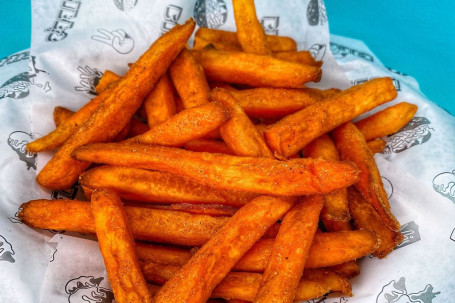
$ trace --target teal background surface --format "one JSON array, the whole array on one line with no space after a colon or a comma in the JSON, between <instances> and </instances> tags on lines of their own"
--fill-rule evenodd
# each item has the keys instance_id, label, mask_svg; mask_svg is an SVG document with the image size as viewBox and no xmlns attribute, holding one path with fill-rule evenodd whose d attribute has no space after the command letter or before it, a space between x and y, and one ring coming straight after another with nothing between
<instances>
[{"instance_id":1,"label":"teal background surface","mask_svg":"<svg viewBox=\"0 0 455 303\"><path fill-rule=\"evenodd\" d=\"M455 57L453 53L455 49L455 1L451 0L428 1L420 0L388 0L376 1L354 0L325 0L331 33L365 41L367 45L381 61L385 65L416 78L420 85L422 92L431 100L455 115L455 78L454 74L455 66ZM29 47L31 32L31 5L30 0L0 0L0 10L2 14L0 21L0 58Z\"/></svg>"}]
</instances>

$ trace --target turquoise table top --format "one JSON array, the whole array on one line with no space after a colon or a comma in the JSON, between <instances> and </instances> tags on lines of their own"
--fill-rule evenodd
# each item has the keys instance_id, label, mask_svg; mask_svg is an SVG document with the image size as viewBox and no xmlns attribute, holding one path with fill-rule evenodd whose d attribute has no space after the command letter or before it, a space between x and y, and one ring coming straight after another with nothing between
<instances>
[{"instance_id":1,"label":"turquoise table top","mask_svg":"<svg viewBox=\"0 0 455 303\"><path fill-rule=\"evenodd\" d=\"M353 0L348 1L334 0L325 0L331 33L364 41L380 60L385 65L416 78L420 85L422 92L432 100L455 116L455 95L452 90L454 83L455 57L451 54L455 47L455 1L449 0L430 1L418 0L389 0L375 1ZM30 0L16 0L12 1L0 0L0 9L3 13L0 19L0 58L30 47L31 11Z\"/></svg>"}]
</instances>

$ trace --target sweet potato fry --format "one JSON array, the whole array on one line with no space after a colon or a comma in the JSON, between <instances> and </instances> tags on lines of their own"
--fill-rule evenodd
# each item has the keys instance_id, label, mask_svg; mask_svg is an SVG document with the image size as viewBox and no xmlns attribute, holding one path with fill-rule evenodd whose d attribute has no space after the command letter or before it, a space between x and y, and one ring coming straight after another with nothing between
<instances>
[{"instance_id":1,"label":"sweet potato fry","mask_svg":"<svg viewBox=\"0 0 455 303\"><path fill-rule=\"evenodd\" d=\"M237 33L214 29L199 27L195 34L195 42L197 38L203 39L206 43L205 45L201 44L201 49L207 44L212 44L218 50L237 51L241 51L242 49L237 37ZM269 49L273 52L277 52L296 51L297 47L296 42L292 38L281 36L270 35L266 35L266 39Z\"/></svg>"},{"instance_id":2,"label":"sweet potato fry","mask_svg":"<svg viewBox=\"0 0 455 303\"><path fill-rule=\"evenodd\" d=\"M310 92L308 88L300 89L270 88L254 88L256 89L236 90L231 90L230 92L236 99L247 114L256 117L280 118L298 111L321 100L321 97L317 96Z\"/></svg>"},{"instance_id":3,"label":"sweet potato fry","mask_svg":"<svg viewBox=\"0 0 455 303\"><path fill-rule=\"evenodd\" d=\"M188 262L191 257L191 252L187 249L179 248L167 245L152 244L148 244L141 242L136 242L136 250L139 261L142 264L153 263L157 263L162 265L166 265L181 266Z\"/></svg>"},{"instance_id":4,"label":"sweet potato fry","mask_svg":"<svg viewBox=\"0 0 455 303\"><path fill-rule=\"evenodd\" d=\"M366 142L368 147L373 154L377 153L381 153L385 147L387 143L383 140L379 138L377 138Z\"/></svg>"},{"instance_id":5,"label":"sweet potato fry","mask_svg":"<svg viewBox=\"0 0 455 303\"><path fill-rule=\"evenodd\" d=\"M55 124L57 128L63 123L69 119L75 112L68 109L64 107L58 106L57 105L54 109L53 115Z\"/></svg>"},{"instance_id":6,"label":"sweet potato fry","mask_svg":"<svg viewBox=\"0 0 455 303\"><path fill-rule=\"evenodd\" d=\"M300 200L284 217L279 231L274 243L269 260L263 274L262 280L254 302L293 302L299 282L301 277L314 235L318 226L319 214L322 208L324 202L321 196L309 196Z\"/></svg>"},{"instance_id":7,"label":"sweet potato fry","mask_svg":"<svg viewBox=\"0 0 455 303\"><path fill-rule=\"evenodd\" d=\"M155 303L164 302L168 303L175 302L204 302L209 298L213 290L248 249L265 233L266 229L290 209L295 202L295 198L283 198L268 196L259 196L248 203L236 212L223 227L218 230L192 257L174 277L167 281L154 298Z\"/></svg>"},{"instance_id":8,"label":"sweet potato fry","mask_svg":"<svg viewBox=\"0 0 455 303\"><path fill-rule=\"evenodd\" d=\"M56 126L58 128L47 135L37 139L38 140L33 141L27 145L27 150L34 152L38 152L52 149L61 146L75 131L82 124L90 117L97 108L107 97L111 93L107 89L115 86L117 81L121 77L107 70L100 81L102 86L97 90L98 96L93 99L62 123Z\"/></svg>"},{"instance_id":9,"label":"sweet potato fry","mask_svg":"<svg viewBox=\"0 0 455 303\"><path fill-rule=\"evenodd\" d=\"M149 129L148 125L143 123L138 120L133 118L131 121L130 126L129 132L128 133L127 138L134 137L142 134L148 131Z\"/></svg>"},{"instance_id":10,"label":"sweet potato fry","mask_svg":"<svg viewBox=\"0 0 455 303\"><path fill-rule=\"evenodd\" d=\"M139 240L194 246L202 245L222 226L226 223L229 217L213 217L205 215L192 215L184 212L142 208L136 207L125 207L125 209L134 237ZM36 200L22 204L19 214L19 218L28 225L39 228L74 231L95 234L95 228L92 215L90 211L90 203L72 200Z\"/></svg>"},{"instance_id":11,"label":"sweet potato fry","mask_svg":"<svg viewBox=\"0 0 455 303\"><path fill-rule=\"evenodd\" d=\"M256 273L230 272L226 277L214 290L211 297L219 297L228 299L232 298L245 300L248 301L253 301L260 284L261 279L261 275ZM324 277L324 276L315 277L315 275L310 275L310 279L303 277L299 283L295 295L295 301L304 301L320 297L331 291L338 292L349 295L351 287L349 281L346 279L333 273L331 273Z\"/></svg>"},{"instance_id":12,"label":"sweet potato fry","mask_svg":"<svg viewBox=\"0 0 455 303\"><path fill-rule=\"evenodd\" d=\"M112 141L117 142L121 141L130 135L130 134L139 133L144 130L144 125L148 131L148 127L144 124L136 119L132 118L127 124L117 135ZM63 107L56 107L54 110L54 120L57 127L71 118L71 116L76 113L72 111ZM134 130L131 129L134 125Z\"/></svg>"},{"instance_id":13,"label":"sweet potato fry","mask_svg":"<svg viewBox=\"0 0 455 303\"><path fill-rule=\"evenodd\" d=\"M350 279L360 274L360 268L358 264L355 260L351 261L350 261L336 265L324 268L328 270Z\"/></svg>"},{"instance_id":14,"label":"sweet potato fry","mask_svg":"<svg viewBox=\"0 0 455 303\"><path fill-rule=\"evenodd\" d=\"M408 123L414 116L418 108L416 105L405 102L403 102L389 107L355 123L356 126L364 136L366 141L367 141L396 133Z\"/></svg>"},{"instance_id":15,"label":"sweet potato fry","mask_svg":"<svg viewBox=\"0 0 455 303\"><path fill-rule=\"evenodd\" d=\"M211 98L212 100L221 104L229 111L230 119L220 127L220 133L222 138L229 148L238 156L262 157L266 157L274 159L273 155L266 144L264 140L236 100L230 93L229 91L222 88L215 88L211 93Z\"/></svg>"},{"instance_id":16,"label":"sweet potato fry","mask_svg":"<svg viewBox=\"0 0 455 303\"><path fill-rule=\"evenodd\" d=\"M60 146L89 118L103 101L104 101L111 92L111 89L107 89L99 95L86 104L81 108L65 122L61 124L54 130L48 134L29 143L26 147L28 151L33 152L39 152L53 149Z\"/></svg>"},{"instance_id":17,"label":"sweet potato fry","mask_svg":"<svg viewBox=\"0 0 455 303\"><path fill-rule=\"evenodd\" d=\"M339 292L345 295L352 296L352 288L350 283L348 279L329 270L325 269L308 269L303 272L302 279L312 281L318 282L322 282L323 284L330 285L331 290L334 292Z\"/></svg>"},{"instance_id":18,"label":"sweet potato fry","mask_svg":"<svg viewBox=\"0 0 455 303\"><path fill-rule=\"evenodd\" d=\"M374 232L363 230L357 230L355 231L348 231L324 233L316 233L306 261L305 268L318 268L336 265L356 259L360 258L373 252L379 245L378 240ZM273 245L274 239L261 239L250 249L234 267L234 270L238 271L261 272L263 271L269 258Z\"/></svg>"},{"instance_id":19,"label":"sweet potato fry","mask_svg":"<svg viewBox=\"0 0 455 303\"><path fill-rule=\"evenodd\" d=\"M145 99L143 105L146 112L147 122L150 128L151 128L165 121L171 117L176 114L176 108L174 94L174 89L172 84L166 72L160 79L152 91Z\"/></svg>"},{"instance_id":20,"label":"sweet potato fry","mask_svg":"<svg viewBox=\"0 0 455 303\"><path fill-rule=\"evenodd\" d=\"M184 146L185 149L191 151L198 152L221 153L231 155L235 155L235 154L224 142L215 140L201 139L197 139L186 143Z\"/></svg>"},{"instance_id":21,"label":"sweet potato fry","mask_svg":"<svg viewBox=\"0 0 455 303\"><path fill-rule=\"evenodd\" d=\"M331 291L335 292L339 292L345 295L351 295L351 286L348 280L344 277L328 270L320 269L310 269L304 271L302 278L298 278L298 282L295 300L307 300L319 297ZM257 273L239 272L229 272L226 276L217 286L211 294L211 298L240 299L253 301L254 297L258 291L262 275ZM143 266L142 269L148 281L157 284L163 284L176 275L180 267L178 266L163 265L154 263L150 263ZM270 302L277 302L275 301L267 301Z\"/></svg>"},{"instance_id":22,"label":"sweet potato fry","mask_svg":"<svg viewBox=\"0 0 455 303\"><path fill-rule=\"evenodd\" d=\"M278 156L286 158L294 154L313 140L323 134L367 111L379 105L389 101L395 98L397 93L390 78L378 78L350 88L340 93L336 94L327 100L313 104L295 113L284 118L275 124L270 126L265 134L268 145Z\"/></svg>"},{"instance_id":23,"label":"sweet potato fry","mask_svg":"<svg viewBox=\"0 0 455 303\"><path fill-rule=\"evenodd\" d=\"M309 51L299 51L295 52L276 52L271 55L274 57L283 60L297 63L305 65L309 65L317 67L321 67L322 65L322 61L316 61Z\"/></svg>"},{"instance_id":24,"label":"sweet potato fry","mask_svg":"<svg viewBox=\"0 0 455 303\"><path fill-rule=\"evenodd\" d=\"M355 126L352 122L348 122L335 129L332 133L333 138L343 160L348 160L354 162L360 170L359 179L354 185L359 191L378 213L386 225L391 229L397 231L400 229L400 224L391 212L387 194L384 189L381 177L372 153L368 147L362 134Z\"/></svg>"},{"instance_id":25,"label":"sweet potato fry","mask_svg":"<svg viewBox=\"0 0 455 303\"><path fill-rule=\"evenodd\" d=\"M313 97L314 98L328 98L333 96L341 92L341 90L333 88L323 90L314 88L305 88L307 92L311 94Z\"/></svg>"},{"instance_id":26,"label":"sweet potato fry","mask_svg":"<svg viewBox=\"0 0 455 303\"><path fill-rule=\"evenodd\" d=\"M100 166L87 171L82 174L79 179L79 183L84 186L92 189L101 188L112 190L118 194L123 198L128 200L159 203L188 203L219 204L241 207L258 195L236 191L218 190L199 184L184 177L179 176L166 172L154 171L118 166Z\"/></svg>"},{"instance_id":27,"label":"sweet potato fry","mask_svg":"<svg viewBox=\"0 0 455 303\"><path fill-rule=\"evenodd\" d=\"M155 126L145 133L141 135L129 139L128 143L135 143L179 147L192 140L203 137L220 126L229 119L230 115L225 107L216 102L212 102L203 105L184 110L163 122Z\"/></svg>"},{"instance_id":28,"label":"sweet potato fry","mask_svg":"<svg viewBox=\"0 0 455 303\"><path fill-rule=\"evenodd\" d=\"M41 171L37 177L37 182L44 187L55 189L67 189L76 181L79 174L91 164L75 160L70 157L71 152L79 146L89 143L107 141L115 137L128 122L139 107L144 99L150 92L158 80L165 72L170 64L184 46L195 27L195 22L191 19L183 26L178 25L158 39L138 60L112 89L109 94L93 114L65 143Z\"/></svg>"},{"instance_id":29,"label":"sweet potato fry","mask_svg":"<svg viewBox=\"0 0 455 303\"><path fill-rule=\"evenodd\" d=\"M114 293L116 301L120 303L137 302L151 302L151 297L146 286L146 282L141 270L137 256L134 239L128 224L128 220L124 209L119 197L113 193L105 190L97 190L92 194L91 208L94 219L95 228L97 237L106 268L110 285Z\"/></svg>"},{"instance_id":30,"label":"sweet potato fry","mask_svg":"<svg viewBox=\"0 0 455 303\"><path fill-rule=\"evenodd\" d=\"M184 108L187 109L205 104L209 102L209 95L210 89L208 85L204 71L199 63L194 58L190 51L184 49L174 61L170 67L169 72L173 83L182 101Z\"/></svg>"},{"instance_id":31,"label":"sweet potato fry","mask_svg":"<svg viewBox=\"0 0 455 303\"><path fill-rule=\"evenodd\" d=\"M270 55L271 53L268 47L264 30L256 15L254 0L233 0L232 2L236 26L237 32L237 38L244 52L262 55Z\"/></svg>"},{"instance_id":32,"label":"sweet potato fry","mask_svg":"<svg viewBox=\"0 0 455 303\"><path fill-rule=\"evenodd\" d=\"M104 144L92 144L81 147L74 151L73 155L77 160L119 165L127 165L133 167L166 171L189 178L195 181L215 188L276 195L291 196L327 193L353 184L357 179L357 169L350 163L339 162L316 159L294 159L284 162L266 158L238 157L221 154L197 153L169 147L156 147L140 145L130 145L111 143Z\"/></svg>"},{"instance_id":33,"label":"sweet potato fry","mask_svg":"<svg viewBox=\"0 0 455 303\"><path fill-rule=\"evenodd\" d=\"M214 216L232 216L238 209L231 206L222 205L218 204L203 204L181 203L166 205L152 204L147 204L145 207L151 208L168 210L181 211L186 212L192 214L198 214ZM133 202L129 202L125 205L132 206L138 205ZM141 203L143 208L144 206L143 202Z\"/></svg>"},{"instance_id":34,"label":"sweet potato fry","mask_svg":"<svg viewBox=\"0 0 455 303\"><path fill-rule=\"evenodd\" d=\"M242 84L246 84L255 87L261 87L265 86L276 87L289 87L287 88L301 87L304 83L312 81L317 83L321 77L321 71L319 68L307 65L303 65L292 62L280 60L269 56L262 56L248 53L238 52L214 51L215 50L199 51L196 50L191 52L201 64L209 80L231 83Z\"/></svg>"},{"instance_id":35,"label":"sweet potato fry","mask_svg":"<svg viewBox=\"0 0 455 303\"><path fill-rule=\"evenodd\" d=\"M328 221L342 221L346 222L350 220L349 208L347 198L347 189L340 189L340 190L324 195L324 206L321 213L321 217L325 226ZM325 134L310 142L302 151L302 155L305 157L318 158L328 160L340 160L338 152L332 140L329 135Z\"/></svg>"},{"instance_id":36,"label":"sweet potato fry","mask_svg":"<svg viewBox=\"0 0 455 303\"><path fill-rule=\"evenodd\" d=\"M369 202L368 203L357 190L351 187L348 191L349 197L349 205L354 222L357 227L375 232L380 240L380 244L376 251L372 254L379 258L383 258L393 250L397 245L403 241L404 237L399 231L394 231L388 228L383 222L383 220Z\"/></svg>"},{"instance_id":37,"label":"sweet potato fry","mask_svg":"<svg viewBox=\"0 0 455 303\"><path fill-rule=\"evenodd\" d=\"M122 77L109 70L106 70L103 74L101 78L95 88L97 94L99 94L108 88L113 83L119 80Z\"/></svg>"}]
</instances>

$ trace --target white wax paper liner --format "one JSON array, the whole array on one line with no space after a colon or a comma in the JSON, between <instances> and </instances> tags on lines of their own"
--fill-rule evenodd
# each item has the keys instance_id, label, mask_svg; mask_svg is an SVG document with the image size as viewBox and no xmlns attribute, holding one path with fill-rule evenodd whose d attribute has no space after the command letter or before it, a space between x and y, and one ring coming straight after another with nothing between
<instances>
[{"instance_id":1,"label":"white wax paper liner","mask_svg":"<svg viewBox=\"0 0 455 303\"><path fill-rule=\"evenodd\" d=\"M52 120L53 107L60 105L75 110L92 98L94 85L106 68L122 74L127 70L127 63L135 61L152 42L176 23L182 23L193 15L198 25L235 31L231 2L225 0L148 2L135 0L91 1L62 0L58 1L38 0L33 2L33 20L31 58L27 50L0 60L0 135L3 139L1 164L0 231L0 302L112 302L112 295L97 244L84 235L33 230L20 223L16 216L18 206L25 201L40 198L78 198L82 192L77 186L65 191L48 191L40 189L34 180L36 173L53 153L43 153L37 156L24 152L23 146L34 138L50 131L55 127ZM291 36L298 42L299 49L309 49L316 58L324 61L322 82L312 86L324 88L330 87L345 88L352 84L358 84L374 77L391 76L399 92L397 99L374 110L373 112L401 101L417 104L419 108L415 118L400 132L386 138L387 146L384 153L376 156L385 185L389 193L393 211L403 226L402 231L406 239L397 249L384 260L365 258L361 262L361 275L353 280L354 298L328 298L314 301L329 303L340 302L451 302L455 294L453 257L455 248L455 161L452 155L455 144L455 118L428 100L419 90L417 82L411 77L383 66L375 55L360 41L331 35L329 40L327 17L322 1L307 0L280 2L270 0L256 2L258 17L268 33Z\"/></svg>"}]
</instances>

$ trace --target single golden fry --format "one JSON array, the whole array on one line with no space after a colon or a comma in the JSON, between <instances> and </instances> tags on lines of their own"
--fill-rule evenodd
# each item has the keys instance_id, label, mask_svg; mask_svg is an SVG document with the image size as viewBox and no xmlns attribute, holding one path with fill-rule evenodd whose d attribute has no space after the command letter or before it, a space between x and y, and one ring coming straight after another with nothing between
<instances>
[{"instance_id":1,"label":"single golden fry","mask_svg":"<svg viewBox=\"0 0 455 303\"><path fill-rule=\"evenodd\" d=\"M316 233L306 261L305 268L319 268L336 265L363 257L375 251L379 244L379 241L374 232L363 230L358 230L354 231L345 231L325 233ZM234 270L240 271L261 272L263 271L269 259L274 239L261 239L252 247L234 267Z\"/></svg>"},{"instance_id":2,"label":"single golden fry","mask_svg":"<svg viewBox=\"0 0 455 303\"><path fill-rule=\"evenodd\" d=\"M48 134L33 141L26 145L27 150L31 152L39 152L49 150L56 148L60 146L71 136L72 136L79 127L88 120L102 102L110 95L113 88L116 84L111 88L107 89L86 104L76 112L65 122L61 124L54 130Z\"/></svg>"},{"instance_id":3,"label":"single golden fry","mask_svg":"<svg viewBox=\"0 0 455 303\"><path fill-rule=\"evenodd\" d=\"M321 213L321 217L324 225L328 225L328 221L342 221L346 222L350 220L349 208L347 198L347 189L340 189L340 190L324 195L324 206ZM305 157L318 158L328 160L333 160L338 161L340 158L334 143L328 134L324 134L311 142L302 151L302 155Z\"/></svg>"},{"instance_id":4,"label":"single golden fry","mask_svg":"<svg viewBox=\"0 0 455 303\"><path fill-rule=\"evenodd\" d=\"M154 303L188 302L205 302L210 296L213 289L226 275L247 250L265 233L266 229L290 209L295 202L295 198L280 198L269 196L259 196L251 201L241 208L211 237L209 241L202 246L173 278L166 283L154 298Z\"/></svg>"},{"instance_id":5,"label":"single golden fry","mask_svg":"<svg viewBox=\"0 0 455 303\"><path fill-rule=\"evenodd\" d=\"M193 215L179 211L173 211L126 206L125 209L134 237L139 240L193 246L203 245L218 229L226 223L229 217L215 217L204 215ZM86 202L71 200L34 200L21 205L20 211L18 215L22 222L37 228L73 231L77 231L83 233L95 234L95 228L93 218L90 209L90 203Z\"/></svg>"},{"instance_id":6,"label":"single golden fry","mask_svg":"<svg viewBox=\"0 0 455 303\"><path fill-rule=\"evenodd\" d=\"M101 78L95 88L97 94L100 94L115 82L119 80L122 77L109 70L106 70L103 74Z\"/></svg>"},{"instance_id":7,"label":"single golden fry","mask_svg":"<svg viewBox=\"0 0 455 303\"><path fill-rule=\"evenodd\" d=\"M133 134L138 135L143 133L148 130L148 126L144 124L137 119L133 118L127 124L117 135L112 141L117 142L121 141L126 138L131 136ZM54 120L57 127L71 118L74 114L76 113L72 111L63 107L58 106L54 110Z\"/></svg>"},{"instance_id":8,"label":"single golden fry","mask_svg":"<svg viewBox=\"0 0 455 303\"><path fill-rule=\"evenodd\" d=\"M136 252L140 263L142 268L149 263L157 263L162 265L166 265L181 266L188 262L191 257L191 252L187 249L179 248L167 245L152 244L148 244L141 242L136 242Z\"/></svg>"},{"instance_id":9,"label":"single golden fry","mask_svg":"<svg viewBox=\"0 0 455 303\"><path fill-rule=\"evenodd\" d=\"M130 128L126 138L129 138L134 137L142 134L148 131L149 130L149 126L147 124L143 123L138 120L133 118L130 122Z\"/></svg>"},{"instance_id":10,"label":"single golden fry","mask_svg":"<svg viewBox=\"0 0 455 303\"><path fill-rule=\"evenodd\" d=\"M97 237L106 268L110 285L114 293L116 302L122 303L135 302L151 302L151 297L148 291L145 279L142 273L136 253L134 239L128 224L128 220L121 201L114 193L104 190L97 190L92 194L91 208L94 220Z\"/></svg>"},{"instance_id":11,"label":"single golden fry","mask_svg":"<svg viewBox=\"0 0 455 303\"><path fill-rule=\"evenodd\" d=\"M209 95L210 89L208 85L204 71L200 64L196 61L191 52L186 49L184 49L174 61L170 67L169 72L173 83L180 97L184 107L186 109L203 105L209 102Z\"/></svg>"},{"instance_id":12,"label":"single golden fry","mask_svg":"<svg viewBox=\"0 0 455 303\"><path fill-rule=\"evenodd\" d=\"M196 50L191 52L201 64L209 80L231 83L242 84L246 84L253 87L262 87L266 86L275 87L286 87L291 88L300 87L307 82L318 82L321 77L321 70L315 66L303 65L292 62L280 60L269 56L264 56L240 52L231 52L210 50L204 51L198 51Z\"/></svg>"},{"instance_id":13,"label":"single golden fry","mask_svg":"<svg viewBox=\"0 0 455 303\"><path fill-rule=\"evenodd\" d=\"M160 79L152 91L145 99L143 105L146 113L148 126L151 128L165 121L171 117L176 114L176 108L174 94L174 89L172 83L169 78L166 72Z\"/></svg>"},{"instance_id":14,"label":"single golden fry","mask_svg":"<svg viewBox=\"0 0 455 303\"><path fill-rule=\"evenodd\" d=\"M256 15L254 0L233 0L232 2L237 32L237 37L243 51L247 53L251 53L261 55L270 55L271 53L268 47L264 30Z\"/></svg>"},{"instance_id":15,"label":"single golden fry","mask_svg":"<svg viewBox=\"0 0 455 303\"><path fill-rule=\"evenodd\" d=\"M242 49L237 37L237 33L214 29L199 27L195 34L195 43L198 42L198 45L196 49L202 49L208 44L212 44L217 50L236 51L241 51ZM266 41L269 48L272 52L276 52L297 51L297 47L296 43L292 38L281 36L270 35L266 35Z\"/></svg>"},{"instance_id":16,"label":"single golden fry","mask_svg":"<svg viewBox=\"0 0 455 303\"><path fill-rule=\"evenodd\" d=\"M371 151L373 154L380 153L382 152L385 147L387 143L383 140L379 138L377 138L366 142L368 147Z\"/></svg>"},{"instance_id":17,"label":"single golden fry","mask_svg":"<svg viewBox=\"0 0 455 303\"><path fill-rule=\"evenodd\" d=\"M349 197L349 205L354 222L357 227L375 232L380 240L378 249L372 254L379 258L384 258L388 254L399 244L403 241L404 237L399 231L394 231L390 229L384 224L383 220L369 202L368 203L357 190L351 187L348 191Z\"/></svg>"},{"instance_id":18,"label":"single golden fry","mask_svg":"<svg viewBox=\"0 0 455 303\"><path fill-rule=\"evenodd\" d=\"M242 206L257 196L256 194L235 191L219 190L200 184L183 177L166 172L157 171L153 171L121 166L100 166L80 174L79 183L87 188L96 189L104 188L114 191L123 198L128 200L158 203L193 203L214 204L214 203L239 207Z\"/></svg>"},{"instance_id":19,"label":"single golden fry","mask_svg":"<svg viewBox=\"0 0 455 303\"><path fill-rule=\"evenodd\" d=\"M224 122L228 120L230 116L228 110L223 106L216 102L212 102L203 105L184 110L163 122L153 127L144 134L134 137L128 140L129 144L139 143L142 144L169 146L175 147L179 147L192 140L203 137L221 126Z\"/></svg>"},{"instance_id":20,"label":"single golden fry","mask_svg":"<svg viewBox=\"0 0 455 303\"><path fill-rule=\"evenodd\" d=\"M318 226L319 216L321 210L324 202L321 196L309 196L300 200L284 217L279 231L274 243L269 260L265 269L259 289L253 302L293 302L299 282L301 277L314 235Z\"/></svg>"},{"instance_id":21,"label":"single golden fry","mask_svg":"<svg viewBox=\"0 0 455 303\"><path fill-rule=\"evenodd\" d=\"M261 278L261 274L254 273L234 272L230 272L226 277L214 290L211 297L219 297L228 299L233 298L249 301L253 301L260 284ZM310 278L303 276L298 285L295 295L295 301L304 301L320 297L331 291L337 292L341 292L346 295L350 295L350 284L347 279L332 273L325 276L314 277L316 275L309 274Z\"/></svg>"},{"instance_id":22,"label":"single golden fry","mask_svg":"<svg viewBox=\"0 0 455 303\"><path fill-rule=\"evenodd\" d=\"M33 141L27 145L27 150L34 152L38 152L53 149L60 146L75 132L78 127L84 123L107 97L111 92L107 88L112 88L116 85L118 80L121 77L107 70L101 80L101 87L97 90L98 96L93 99L72 115L57 125L57 129L56 129L47 135L37 139L38 140ZM55 114L54 119L55 121Z\"/></svg>"},{"instance_id":23,"label":"single golden fry","mask_svg":"<svg viewBox=\"0 0 455 303\"><path fill-rule=\"evenodd\" d=\"M235 98L231 95L229 91L222 88L215 88L211 93L211 99L223 105L230 112L230 119L220 127L220 133L222 138L229 148L238 156L262 157L266 157L274 159L273 155L266 144L263 138L257 130L242 108L237 102Z\"/></svg>"},{"instance_id":24,"label":"single golden fry","mask_svg":"<svg viewBox=\"0 0 455 303\"><path fill-rule=\"evenodd\" d=\"M364 136L366 141L367 141L396 133L408 123L414 116L418 108L416 105L405 102L403 102L389 107L355 123L356 126Z\"/></svg>"},{"instance_id":25,"label":"single golden fry","mask_svg":"<svg viewBox=\"0 0 455 303\"><path fill-rule=\"evenodd\" d=\"M288 157L296 153L313 140L325 133L367 111L379 105L389 101L395 98L397 93L390 78L378 78L350 88L329 98L324 101L313 104L295 113L284 118L275 124L270 126L265 134L268 146L280 157Z\"/></svg>"},{"instance_id":26,"label":"single golden fry","mask_svg":"<svg viewBox=\"0 0 455 303\"><path fill-rule=\"evenodd\" d=\"M57 128L63 123L69 119L70 119L70 117L74 115L75 112L68 109L64 107L58 106L57 105L54 109L53 116L55 124Z\"/></svg>"},{"instance_id":27,"label":"single golden fry","mask_svg":"<svg viewBox=\"0 0 455 303\"><path fill-rule=\"evenodd\" d=\"M359 180L354 185L365 198L374 208L387 226L391 229L397 231L400 229L400 224L391 212L387 194L383 186L382 179L372 153L367 145L363 135L355 126L352 122L348 122L335 129L332 133L333 138L340 153L342 159L354 162L360 170Z\"/></svg>"},{"instance_id":28,"label":"single golden fry","mask_svg":"<svg viewBox=\"0 0 455 303\"><path fill-rule=\"evenodd\" d=\"M352 288L350 283L348 279L329 270L325 269L308 269L303 272L302 279L318 282L321 282L325 284L330 285L331 290L334 292L339 292L344 295L352 296Z\"/></svg>"},{"instance_id":29,"label":"single golden fry","mask_svg":"<svg viewBox=\"0 0 455 303\"><path fill-rule=\"evenodd\" d=\"M232 216L238 209L231 206L222 205L218 204L203 204L181 203L177 203L175 204L166 205L152 204L147 204L146 207L158 209L181 211L186 212L192 214L200 214L214 216ZM130 202L126 205L131 206L138 205L134 202ZM141 203L143 207L145 205Z\"/></svg>"},{"instance_id":30,"label":"single golden fry","mask_svg":"<svg viewBox=\"0 0 455 303\"><path fill-rule=\"evenodd\" d=\"M235 154L224 142L215 140L201 139L197 139L186 143L184 146L185 149L191 151L198 152L221 153L231 155L235 155Z\"/></svg>"},{"instance_id":31,"label":"single golden fry","mask_svg":"<svg viewBox=\"0 0 455 303\"><path fill-rule=\"evenodd\" d=\"M254 88L256 89L234 90L230 90L230 92L236 99L247 114L256 117L280 118L298 111L321 100L323 98L316 96L307 88L301 89L269 88Z\"/></svg>"},{"instance_id":32,"label":"single golden fry","mask_svg":"<svg viewBox=\"0 0 455 303\"><path fill-rule=\"evenodd\" d=\"M158 80L166 71L168 67L184 46L194 29L195 23L191 18L184 26L177 25L157 40L138 60L112 89L106 98L87 121L70 137L41 171L37 177L37 182L46 188L59 189L69 188L77 179L80 173L88 167L90 163L75 160L70 157L71 152L76 148L87 143L108 141L114 138L130 120L141 104L143 100L150 92Z\"/></svg>"},{"instance_id":33,"label":"single golden fry","mask_svg":"<svg viewBox=\"0 0 455 303\"><path fill-rule=\"evenodd\" d=\"M122 165L155 170L167 171L179 175L187 177L196 182L220 189L244 191L255 193L288 196L292 196L327 193L350 185L357 181L357 169L351 163L313 159L293 159L285 162L266 158L238 157L221 154L197 153L174 148L110 143L86 145L75 150L73 155L77 160L118 165Z\"/></svg>"},{"instance_id":34,"label":"single golden fry","mask_svg":"<svg viewBox=\"0 0 455 303\"><path fill-rule=\"evenodd\" d=\"M322 65L322 61L316 61L312 55L309 51L298 51L296 52L276 52L271 55L274 57L283 60L297 63L305 65L309 65L317 67L321 67Z\"/></svg>"},{"instance_id":35,"label":"single golden fry","mask_svg":"<svg viewBox=\"0 0 455 303\"><path fill-rule=\"evenodd\" d=\"M345 277L349 279L350 279L360 274L360 268L357 262L358 261L353 260L347 262L332 266L324 268L328 270Z\"/></svg>"}]
</instances>

